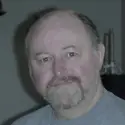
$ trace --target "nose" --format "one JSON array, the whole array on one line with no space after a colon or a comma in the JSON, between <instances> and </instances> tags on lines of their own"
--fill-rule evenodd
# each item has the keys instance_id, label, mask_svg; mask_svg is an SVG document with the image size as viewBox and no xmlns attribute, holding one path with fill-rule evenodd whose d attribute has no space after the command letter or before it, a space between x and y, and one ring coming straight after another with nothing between
<instances>
[{"instance_id":1,"label":"nose","mask_svg":"<svg viewBox=\"0 0 125 125\"><path fill-rule=\"evenodd\" d=\"M53 71L56 76L65 76L67 72L66 64L64 60L62 59L56 59L55 63L54 61Z\"/></svg>"}]
</instances>

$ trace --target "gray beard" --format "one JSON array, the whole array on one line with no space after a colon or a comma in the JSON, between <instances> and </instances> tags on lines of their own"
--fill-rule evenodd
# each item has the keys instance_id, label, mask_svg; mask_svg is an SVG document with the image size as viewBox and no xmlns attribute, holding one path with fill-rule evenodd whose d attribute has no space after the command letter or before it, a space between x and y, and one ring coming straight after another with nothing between
<instances>
[{"instance_id":1,"label":"gray beard","mask_svg":"<svg viewBox=\"0 0 125 125\"><path fill-rule=\"evenodd\" d=\"M49 102L51 106L57 109L62 109L63 111L63 109L67 110L65 109L70 109L76 106L83 100L84 100L84 92L82 88L80 80L76 77L70 76L71 77L64 78L60 80L56 79L53 83L49 85L47 91L47 95L45 99Z\"/></svg>"}]
</instances>

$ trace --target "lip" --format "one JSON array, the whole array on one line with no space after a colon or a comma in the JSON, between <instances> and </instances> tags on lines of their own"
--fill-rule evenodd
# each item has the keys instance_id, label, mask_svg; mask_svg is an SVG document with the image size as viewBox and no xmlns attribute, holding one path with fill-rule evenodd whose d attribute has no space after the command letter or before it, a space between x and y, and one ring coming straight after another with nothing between
<instances>
[{"instance_id":1,"label":"lip","mask_svg":"<svg viewBox=\"0 0 125 125\"><path fill-rule=\"evenodd\" d=\"M52 84L51 83L49 84L48 84L47 88L54 87L58 87L59 86L72 84L72 81L67 82L61 81L57 81Z\"/></svg>"},{"instance_id":2,"label":"lip","mask_svg":"<svg viewBox=\"0 0 125 125\"><path fill-rule=\"evenodd\" d=\"M76 83L80 83L80 80L77 78L73 76L68 76L70 77L63 77L60 79L54 79L54 78L48 83L47 88L54 87L58 87L63 85L67 85L71 84L75 82Z\"/></svg>"}]
</instances>

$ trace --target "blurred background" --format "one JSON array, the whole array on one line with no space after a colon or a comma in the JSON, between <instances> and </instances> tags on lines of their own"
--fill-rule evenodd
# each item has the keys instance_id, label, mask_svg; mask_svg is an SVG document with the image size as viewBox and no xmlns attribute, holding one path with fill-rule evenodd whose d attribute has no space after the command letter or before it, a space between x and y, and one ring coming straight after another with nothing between
<instances>
[{"instance_id":1,"label":"blurred background","mask_svg":"<svg viewBox=\"0 0 125 125\"><path fill-rule=\"evenodd\" d=\"M124 59L125 51L125 34L124 36L125 30L125 0L1 0L2 3L0 17L0 125L9 125L12 121L18 117L39 107L45 105L45 103L42 99L34 89L27 72L27 63L24 54L24 39L26 31L26 27L31 23L27 19L31 14L42 9L46 7L53 6L64 8L72 9L81 12L86 15L90 17L96 25L100 33L102 41L105 32L108 32L109 28L113 28L113 31L115 35L114 44L114 59L116 63L120 66L123 71L125 71L125 57ZM124 76L121 77L124 79Z\"/></svg>"}]
</instances>

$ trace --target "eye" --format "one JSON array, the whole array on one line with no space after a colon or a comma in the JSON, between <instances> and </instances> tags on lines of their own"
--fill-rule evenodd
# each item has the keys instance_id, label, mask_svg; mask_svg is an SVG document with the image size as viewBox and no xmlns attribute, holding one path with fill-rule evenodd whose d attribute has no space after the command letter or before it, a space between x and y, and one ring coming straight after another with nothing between
<instances>
[{"instance_id":1,"label":"eye","mask_svg":"<svg viewBox=\"0 0 125 125\"><path fill-rule=\"evenodd\" d=\"M48 56L44 57L46 56L42 56L37 59L37 60L40 64L44 64L50 62L52 59L52 57Z\"/></svg>"},{"instance_id":2,"label":"eye","mask_svg":"<svg viewBox=\"0 0 125 125\"><path fill-rule=\"evenodd\" d=\"M74 52L68 52L68 56L67 54L68 58L70 58L74 57L78 55L78 53Z\"/></svg>"},{"instance_id":3,"label":"eye","mask_svg":"<svg viewBox=\"0 0 125 125\"><path fill-rule=\"evenodd\" d=\"M49 57L45 57L41 60L44 62L48 62L49 61Z\"/></svg>"}]
</instances>

